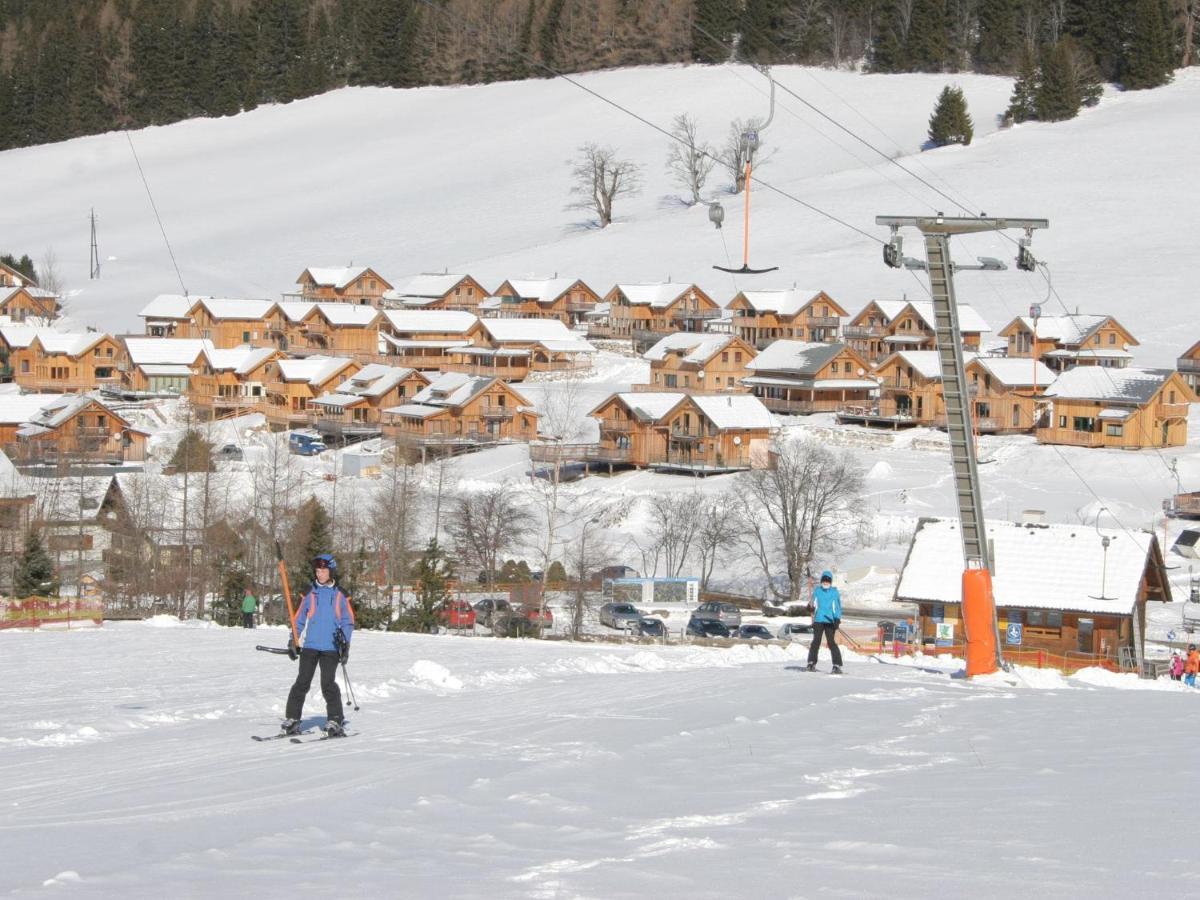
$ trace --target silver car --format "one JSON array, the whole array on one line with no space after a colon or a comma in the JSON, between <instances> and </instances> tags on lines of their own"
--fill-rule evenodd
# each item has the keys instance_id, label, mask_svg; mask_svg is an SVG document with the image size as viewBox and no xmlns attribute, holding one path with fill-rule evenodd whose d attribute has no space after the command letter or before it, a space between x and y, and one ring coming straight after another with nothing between
<instances>
[{"instance_id":1,"label":"silver car","mask_svg":"<svg viewBox=\"0 0 1200 900\"><path fill-rule=\"evenodd\" d=\"M741 610L733 603L722 601L707 601L700 604L692 614L693 618L704 620L718 621L731 630L735 630L741 626Z\"/></svg>"},{"instance_id":2,"label":"silver car","mask_svg":"<svg viewBox=\"0 0 1200 900\"><path fill-rule=\"evenodd\" d=\"M603 605L599 612L599 620L601 625L624 630L637 629L643 613L631 604L618 602L611 602Z\"/></svg>"}]
</instances>

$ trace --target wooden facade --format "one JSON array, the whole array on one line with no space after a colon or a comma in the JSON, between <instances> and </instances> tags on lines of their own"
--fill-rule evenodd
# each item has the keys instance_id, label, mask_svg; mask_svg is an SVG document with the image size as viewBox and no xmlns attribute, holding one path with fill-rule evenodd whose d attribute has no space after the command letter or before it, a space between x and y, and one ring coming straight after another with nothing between
<instances>
[{"instance_id":1,"label":"wooden facade","mask_svg":"<svg viewBox=\"0 0 1200 900\"><path fill-rule=\"evenodd\" d=\"M1039 361L978 357L967 362L965 369L973 405L973 426L977 432L1001 434L1031 433L1041 415L1041 405L1038 401L1056 375Z\"/></svg>"},{"instance_id":2,"label":"wooden facade","mask_svg":"<svg viewBox=\"0 0 1200 900\"><path fill-rule=\"evenodd\" d=\"M460 310L477 314L482 300L489 294L478 281L469 275L425 273L409 278L384 295L383 299L385 307L392 308L400 307L429 310Z\"/></svg>"},{"instance_id":3,"label":"wooden facade","mask_svg":"<svg viewBox=\"0 0 1200 900\"><path fill-rule=\"evenodd\" d=\"M310 404L322 394L331 392L332 388L360 369L362 365L349 358L313 356L302 359L275 359L265 367L265 399L262 409L272 430L283 430L308 426Z\"/></svg>"},{"instance_id":4,"label":"wooden facade","mask_svg":"<svg viewBox=\"0 0 1200 900\"><path fill-rule=\"evenodd\" d=\"M744 392L749 389L742 383L749 373L747 365L757 355L757 351L742 339L732 335L711 335L680 333L662 339L643 355L650 361L650 382L646 389L658 391L682 390L686 392Z\"/></svg>"},{"instance_id":5,"label":"wooden facade","mask_svg":"<svg viewBox=\"0 0 1200 900\"><path fill-rule=\"evenodd\" d=\"M720 305L695 284L661 283L615 285L604 297L604 301L610 304L609 326L614 338L634 339L635 348L643 351L665 335L681 331L690 332L704 332L706 323L721 315Z\"/></svg>"},{"instance_id":6,"label":"wooden facade","mask_svg":"<svg viewBox=\"0 0 1200 900\"><path fill-rule=\"evenodd\" d=\"M5 448L18 465L108 464L144 460L147 435L121 416L90 396L67 396L46 407L17 431L16 444Z\"/></svg>"},{"instance_id":7,"label":"wooden facade","mask_svg":"<svg viewBox=\"0 0 1200 900\"><path fill-rule=\"evenodd\" d=\"M121 374L120 392L130 396L173 396L186 394L192 377L198 372L203 364L205 350L213 349L211 342L203 339L131 337L121 337L122 353L117 366Z\"/></svg>"},{"instance_id":8,"label":"wooden facade","mask_svg":"<svg viewBox=\"0 0 1200 900\"><path fill-rule=\"evenodd\" d=\"M849 316L847 312L824 291L781 290L777 291L741 291L728 304L727 309L733 312L733 329L742 339L761 350L776 340L784 339L812 342L836 342L839 337L841 317Z\"/></svg>"},{"instance_id":9,"label":"wooden facade","mask_svg":"<svg viewBox=\"0 0 1200 900\"><path fill-rule=\"evenodd\" d=\"M313 267L305 270L297 279L298 295L287 295L291 299L330 302L343 302L380 308L383 304L383 296L394 287L374 270L368 267L349 267L341 268Z\"/></svg>"},{"instance_id":10,"label":"wooden facade","mask_svg":"<svg viewBox=\"0 0 1200 900\"><path fill-rule=\"evenodd\" d=\"M122 350L117 340L106 334L62 334L54 332L40 332L25 348L14 351L9 357L14 379L24 390L33 392L78 393L91 391L107 386L118 386L121 382L121 374L118 367Z\"/></svg>"},{"instance_id":11,"label":"wooden facade","mask_svg":"<svg viewBox=\"0 0 1200 900\"><path fill-rule=\"evenodd\" d=\"M844 341L863 357L873 364L884 358L891 352L891 347L884 340L893 319L907 305L907 301L883 301L873 300L851 318L842 331Z\"/></svg>"},{"instance_id":12,"label":"wooden facade","mask_svg":"<svg viewBox=\"0 0 1200 900\"><path fill-rule=\"evenodd\" d=\"M480 321L474 314L463 311L419 310L385 310L380 323L383 353L387 364L427 371L441 371L457 360L449 354L451 350L480 345L484 343Z\"/></svg>"},{"instance_id":13,"label":"wooden facade","mask_svg":"<svg viewBox=\"0 0 1200 900\"><path fill-rule=\"evenodd\" d=\"M1048 402L1047 414L1037 432L1038 442L1098 448L1138 449L1183 446L1187 441L1187 421L1190 404L1200 400L1178 371L1170 370L1135 369L1130 367L1112 370L1091 366L1081 366L1064 373L1043 393Z\"/></svg>"},{"instance_id":14,"label":"wooden facade","mask_svg":"<svg viewBox=\"0 0 1200 900\"><path fill-rule=\"evenodd\" d=\"M340 442L363 439L381 434L384 409L405 403L429 384L429 377L412 368L371 364L365 366L328 392L308 403L309 424L325 437L327 441Z\"/></svg>"},{"instance_id":15,"label":"wooden facade","mask_svg":"<svg viewBox=\"0 0 1200 900\"><path fill-rule=\"evenodd\" d=\"M1200 394L1200 341L1194 344L1177 359L1177 370L1194 392Z\"/></svg>"},{"instance_id":16,"label":"wooden facade","mask_svg":"<svg viewBox=\"0 0 1200 900\"><path fill-rule=\"evenodd\" d=\"M189 383L188 398L202 420L245 414L260 410L266 400L266 388L270 364L283 357L283 353L273 348L242 348L206 351L203 360Z\"/></svg>"},{"instance_id":17,"label":"wooden facade","mask_svg":"<svg viewBox=\"0 0 1200 900\"><path fill-rule=\"evenodd\" d=\"M371 313L361 307L343 303L318 303L300 321L298 330L289 346L289 352L296 353L307 351L340 356L346 356L362 360L373 359L379 355L379 336L382 314L378 312Z\"/></svg>"},{"instance_id":18,"label":"wooden facade","mask_svg":"<svg viewBox=\"0 0 1200 900\"><path fill-rule=\"evenodd\" d=\"M537 438L537 414L528 400L510 385L498 379L454 373L447 373L435 379L408 402L383 410L383 434L400 444L429 452L450 453L502 442L527 442Z\"/></svg>"},{"instance_id":19,"label":"wooden facade","mask_svg":"<svg viewBox=\"0 0 1200 900\"><path fill-rule=\"evenodd\" d=\"M58 317L61 311L61 305L57 295L32 285L13 287L0 287L0 316L7 316L11 322L20 323L35 321L47 322Z\"/></svg>"},{"instance_id":20,"label":"wooden facade","mask_svg":"<svg viewBox=\"0 0 1200 900\"><path fill-rule=\"evenodd\" d=\"M266 340L266 319L275 307L274 301L202 298L196 301L188 311L186 324L176 329L174 336L210 340L215 348L230 348L242 345L262 345Z\"/></svg>"},{"instance_id":21,"label":"wooden facade","mask_svg":"<svg viewBox=\"0 0 1200 900\"><path fill-rule=\"evenodd\" d=\"M592 311L600 300L600 296L581 279L556 278L540 280L526 280L514 279L504 281L480 311L480 315L507 318L556 318L568 327L583 322L587 313Z\"/></svg>"},{"instance_id":22,"label":"wooden facade","mask_svg":"<svg viewBox=\"0 0 1200 900\"><path fill-rule=\"evenodd\" d=\"M1016 317L997 334L1007 339L1007 356L1011 358L1038 358L1054 371L1064 371L1077 365L1093 365L1111 368L1124 368L1133 360L1128 348L1139 343L1123 325L1111 316L1095 314L1078 314L1066 316L1042 317L1036 320L1029 317Z\"/></svg>"},{"instance_id":23,"label":"wooden facade","mask_svg":"<svg viewBox=\"0 0 1200 900\"><path fill-rule=\"evenodd\" d=\"M773 412L781 414L802 415L823 412L835 412L852 405L862 407L877 401L877 384L868 361L844 342L816 343L784 339L771 343L750 364L751 373L745 380L751 391Z\"/></svg>"},{"instance_id":24,"label":"wooden facade","mask_svg":"<svg viewBox=\"0 0 1200 900\"><path fill-rule=\"evenodd\" d=\"M875 367L874 374L879 386L876 398L862 404L852 403L841 407L838 412L839 421L866 424L889 425L893 427L918 425L935 426L944 421L945 409L941 386L940 367L935 350L923 351L907 351L892 353Z\"/></svg>"}]
</instances>

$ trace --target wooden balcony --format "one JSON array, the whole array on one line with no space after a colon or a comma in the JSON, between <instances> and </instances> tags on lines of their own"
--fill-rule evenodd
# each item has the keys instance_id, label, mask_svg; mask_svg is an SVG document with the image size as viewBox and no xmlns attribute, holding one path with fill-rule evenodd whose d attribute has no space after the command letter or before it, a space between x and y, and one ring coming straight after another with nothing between
<instances>
[{"instance_id":1,"label":"wooden balcony","mask_svg":"<svg viewBox=\"0 0 1200 900\"><path fill-rule=\"evenodd\" d=\"M688 320L706 320L718 318L722 315L722 310L718 309L676 309L671 312L671 317L675 319Z\"/></svg>"},{"instance_id":2,"label":"wooden balcony","mask_svg":"<svg viewBox=\"0 0 1200 900\"><path fill-rule=\"evenodd\" d=\"M600 426L601 432L628 433L637 429L640 424L632 420L626 419L606 418L601 422Z\"/></svg>"},{"instance_id":3,"label":"wooden balcony","mask_svg":"<svg viewBox=\"0 0 1200 900\"><path fill-rule=\"evenodd\" d=\"M810 328L838 328L840 325L840 317L834 316L818 316L810 315L800 321Z\"/></svg>"},{"instance_id":4,"label":"wooden balcony","mask_svg":"<svg viewBox=\"0 0 1200 900\"><path fill-rule=\"evenodd\" d=\"M633 451L629 448L608 447L600 444L559 444L540 442L530 443L530 453L531 461L544 463L551 462L565 463L576 462L622 464L631 462Z\"/></svg>"},{"instance_id":5,"label":"wooden balcony","mask_svg":"<svg viewBox=\"0 0 1200 900\"><path fill-rule=\"evenodd\" d=\"M1101 447L1105 445L1103 432L1093 432L1075 431L1070 429L1054 428L1044 428L1037 431L1037 439L1039 443L1046 443L1086 447Z\"/></svg>"},{"instance_id":6,"label":"wooden balcony","mask_svg":"<svg viewBox=\"0 0 1200 900\"><path fill-rule=\"evenodd\" d=\"M705 430L700 425L686 426L676 424L671 427L669 431L670 439L676 441L691 442L700 440L705 437Z\"/></svg>"},{"instance_id":7,"label":"wooden balcony","mask_svg":"<svg viewBox=\"0 0 1200 900\"><path fill-rule=\"evenodd\" d=\"M1174 403L1163 403L1159 404L1159 414L1162 419L1187 419L1190 408L1188 403Z\"/></svg>"},{"instance_id":8,"label":"wooden balcony","mask_svg":"<svg viewBox=\"0 0 1200 900\"><path fill-rule=\"evenodd\" d=\"M884 326L854 326L848 325L843 328L843 336L847 339L866 339L882 337L885 332Z\"/></svg>"},{"instance_id":9,"label":"wooden balcony","mask_svg":"<svg viewBox=\"0 0 1200 900\"><path fill-rule=\"evenodd\" d=\"M726 456L719 453L701 456L684 453L668 453L650 462L651 468L665 471L680 471L695 474L719 474L746 470L751 468L748 450L732 456Z\"/></svg>"},{"instance_id":10,"label":"wooden balcony","mask_svg":"<svg viewBox=\"0 0 1200 900\"><path fill-rule=\"evenodd\" d=\"M486 420L503 420L512 419L514 414L514 407L486 404L481 409L481 415Z\"/></svg>"},{"instance_id":11,"label":"wooden balcony","mask_svg":"<svg viewBox=\"0 0 1200 900\"><path fill-rule=\"evenodd\" d=\"M842 423L869 425L882 425L897 428L929 424L928 420L916 418L911 407L901 407L894 403L882 401L878 403L862 403L841 405L837 411L838 421Z\"/></svg>"},{"instance_id":12,"label":"wooden balcony","mask_svg":"<svg viewBox=\"0 0 1200 900\"><path fill-rule=\"evenodd\" d=\"M1182 372L1200 372L1200 359L1180 358L1177 361L1177 371Z\"/></svg>"}]
</instances>

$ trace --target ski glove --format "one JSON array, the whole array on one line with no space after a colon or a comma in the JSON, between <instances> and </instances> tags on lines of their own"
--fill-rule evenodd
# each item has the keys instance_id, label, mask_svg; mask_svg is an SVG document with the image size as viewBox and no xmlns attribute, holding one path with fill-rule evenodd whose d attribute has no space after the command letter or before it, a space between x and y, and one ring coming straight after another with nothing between
<instances>
[{"instance_id":1,"label":"ski glove","mask_svg":"<svg viewBox=\"0 0 1200 900\"><path fill-rule=\"evenodd\" d=\"M289 637L287 647L287 652L290 659L295 660L298 658L299 653L293 637Z\"/></svg>"},{"instance_id":2,"label":"ski glove","mask_svg":"<svg viewBox=\"0 0 1200 900\"><path fill-rule=\"evenodd\" d=\"M340 648L339 656L341 664L344 664L348 662L350 650L349 643L343 643Z\"/></svg>"}]
</instances>

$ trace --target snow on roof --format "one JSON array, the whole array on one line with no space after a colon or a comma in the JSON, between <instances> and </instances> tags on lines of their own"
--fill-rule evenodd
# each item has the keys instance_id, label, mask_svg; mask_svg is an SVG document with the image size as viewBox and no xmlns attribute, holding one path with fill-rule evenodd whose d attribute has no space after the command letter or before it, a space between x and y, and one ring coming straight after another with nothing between
<instances>
[{"instance_id":1,"label":"snow on roof","mask_svg":"<svg viewBox=\"0 0 1200 900\"><path fill-rule=\"evenodd\" d=\"M414 417L421 418L426 418L446 411L445 407L411 403L410 403L384 409L383 412L395 415Z\"/></svg>"},{"instance_id":2,"label":"snow on roof","mask_svg":"<svg viewBox=\"0 0 1200 900\"><path fill-rule=\"evenodd\" d=\"M622 392L615 395L642 421L657 421L666 415L680 403L688 395L678 392Z\"/></svg>"},{"instance_id":3,"label":"snow on roof","mask_svg":"<svg viewBox=\"0 0 1200 900\"><path fill-rule=\"evenodd\" d=\"M287 381L305 381L314 386L324 384L353 361L347 358L321 356L317 355L299 359L282 359L277 362L282 376Z\"/></svg>"},{"instance_id":4,"label":"snow on roof","mask_svg":"<svg viewBox=\"0 0 1200 900\"><path fill-rule=\"evenodd\" d=\"M820 290L794 289L781 290L744 291L740 293L754 310L772 312L786 316L795 314L820 294Z\"/></svg>"},{"instance_id":5,"label":"snow on roof","mask_svg":"<svg viewBox=\"0 0 1200 900\"><path fill-rule=\"evenodd\" d=\"M55 404L68 395L58 394L15 394L5 393L0 395L0 425L18 425L32 420L45 408Z\"/></svg>"},{"instance_id":6,"label":"snow on roof","mask_svg":"<svg viewBox=\"0 0 1200 900\"><path fill-rule=\"evenodd\" d=\"M286 318L292 322L299 322L308 316L308 315L317 304L315 301L284 300L277 303L278 307Z\"/></svg>"},{"instance_id":7,"label":"snow on roof","mask_svg":"<svg viewBox=\"0 0 1200 900\"><path fill-rule=\"evenodd\" d=\"M937 350L901 350L892 355L900 358L920 374L924 379L940 380L942 376L940 358ZM965 362L971 362L976 356L971 353L964 353ZM884 360L875 368L879 369L888 360Z\"/></svg>"},{"instance_id":8,"label":"snow on roof","mask_svg":"<svg viewBox=\"0 0 1200 900\"><path fill-rule=\"evenodd\" d=\"M595 348L575 332L571 331L558 318L540 319L526 319L481 319L481 323L491 340L498 342L520 342L537 343L556 342L561 346L549 349L575 350L579 352L592 352Z\"/></svg>"},{"instance_id":9,"label":"snow on roof","mask_svg":"<svg viewBox=\"0 0 1200 900\"><path fill-rule=\"evenodd\" d=\"M347 408L366 401L367 397L359 395L340 393L335 392L323 394L310 402L320 405L342 408Z\"/></svg>"},{"instance_id":10,"label":"snow on roof","mask_svg":"<svg viewBox=\"0 0 1200 900\"><path fill-rule=\"evenodd\" d=\"M510 280L506 283L513 288L519 298L526 299L531 299L543 304L553 302L579 280L572 278L553 278L547 279Z\"/></svg>"},{"instance_id":11,"label":"snow on roof","mask_svg":"<svg viewBox=\"0 0 1200 900\"><path fill-rule=\"evenodd\" d=\"M691 284L668 282L662 283L620 284L616 286L632 305L649 305L654 308L664 308L668 306L693 287Z\"/></svg>"},{"instance_id":12,"label":"snow on roof","mask_svg":"<svg viewBox=\"0 0 1200 900\"><path fill-rule=\"evenodd\" d=\"M274 348L258 348L247 345L239 345L238 347L225 349L209 349L205 351L205 355L211 368L218 371L233 371L239 375L247 374L269 358L276 352Z\"/></svg>"},{"instance_id":13,"label":"snow on roof","mask_svg":"<svg viewBox=\"0 0 1200 900\"><path fill-rule=\"evenodd\" d=\"M971 306L959 303L958 308L959 328L962 333L989 332L991 327ZM932 330L936 329L936 321L932 301L908 301L907 305L912 307L917 316L926 326ZM889 319L894 320L899 311L894 315L889 314ZM882 306L885 301L876 301Z\"/></svg>"},{"instance_id":14,"label":"snow on roof","mask_svg":"<svg viewBox=\"0 0 1200 900\"><path fill-rule=\"evenodd\" d=\"M414 368L389 366L381 364L368 364L348 379L335 388L335 393L352 395L356 397L376 397L383 396L415 372Z\"/></svg>"},{"instance_id":15,"label":"snow on roof","mask_svg":"<svg viewBox=\"0 0 1200 900\"><path fill-rule=\"evenodd\" d=\"M36 337L45 352L49 354L56 354L60 353L72 356L78 356L110 336L97 332L83 333L63 333L42 329Z\"/></svg>"},{"instance_id":16,"label":"snow on roof","mask_svg":"<svg viewBox=\"0 0 1200 900\"><path fill-rule=\"evenodd\" d=\"M32 342L34 338L43 334L52 334L57 333L55 329L51 328L26 325L10 325L0 325L0 334L5 344L14 349L27 348Z\"/></svg>"},{"instance_id":17,"label":"snow on roof","mask_svg":"<svg viewBox=\"0 0 1200 900\"><path fill-rule=\"evenodd\" d=\"M58 299L58 295L54 292L36 287L37 286L26 285L0 288L0 306L17 294L23 292L29 296L36 299Z\"/></svg>"},{"instance_id":18,"label":"snow on roof","mask_svg":"<svg viewBox=\"0 0 1200 900\"><path fill-rule=\"evenodd\" d=\"M1100 366L1077 366L1059 375L1046 391L1044 396L1065 399L1082 399L1142 405L1150 401L1168 379L1174 374L1174 370L1139 368L1131 367L1116 369Z\"/></svg>"},{"instance_id":19,"label":"snow on roof","mask_svg":"<svg viewBox=\"0 0 1200 900\"><path fill-rule=\"evenodd\" d=\"M772 429L775 423L772 415L759 398L746 394L728 394L724 395L693 395L692 400L719 430L736 429Z\"/></svg>"},{"instance_id":20,"label":"snow on roof","mask_svg":"<svg viewBox=\"0 0 1200 900\"><path fill-rule=\"evenodd\" d=\"M432 380L430 384L413 396L412 400L413 404L423 404L440 407L461 406L488 387L495 380L487 376L474 376L461 373L443 373Z\"/></svg>"},{"instance_id":21,"label":"snow on roof","mask_svg":"<svg viewBox=\"0 0 1200 900\"><path fill-rule=\"evenodd\" d=\"M1042 386L1049 385L1057 375L1040 361L1035 362L1029 359L979 356L971 364L978 365L1004 385L1011 387L1031 387L1035 382L1035 369L1036 371L1036 384Z\"/></svg>"},{"instance_id":22,"label":"snow on roof","mask_svg":"<svg viewBox=\"0 0 1200 900\"><path fill-rule=\"evenodd\" d=\"M341 289L346 287L361 275L367 271L367 267L310 267L305 270L312 278L316 285L321 286L333 287Z\"/></svg>"},{"instance_id":23,"label":"snow on roof","mask_svg":"<svg viewBox=\"0 0 1200 900\"><path fill-rule=\"evenodd\" d=\"M1137 599L1139 586L1148 563L1152 536L1144 532L1111 535L1106 559L1101 537L1091 525L1046 525L1026 526L1006 522L988 521L985 530L992 543L994 564L993 589L996 606L1128 614ZM958 522L950 519L922 520L914 536L896 593L897 600L961 603L963 552Z\"/></svg>"},{"instance_id":24,"label":"snow on roof","mask_svg":"<svg viewBox=\"0 0 1200 900\"><path fill-rule=\"evenodd\" d=\"M364 304L322 302L317 304L320 314L326 318L332 325L340 326L361 327L367 327L378 318L379 312L375 307Z\"/></svg>"},{"instance_id":25,"label":"snow on roof","mask_svg":"<svg viewBox=\"0 0 1200 900\"><path fill-rule=\"evenodd\" d=\"M846 347L843 343L804 342L796 340L782 339L773 342L747 363L747 368L756 372L784 372L801 375L814 376Z\"/></svg>"},{"instance_id":26,"label":"snow on roof","mask_svg":"<svg viewBox=\"0 0 1200 900\"><path fill-rule=\"evenodd\" d=\"M26 481L35 494L39 516L51 523L97 520L104 499L114 479L113 475L94 476L73 476L68 479L50 478L33 478Z\"/></svg>"},{"instance_id":27,"label":"snow on roof","mask_svg":"<svg viewBox=\"0 0 1200 900\"><path fill-rule=\"evenodd\" d=\"M275 301L250 299L226 298L210 298L206 297L197 299L194 305L202 306L215 319L252 320L262 320L275 305Z\"/></svg>"},{"instance_id":28,"label":"snow on roof","mask_svg":"<svg viewBox=\"0 0 1200 900\"><path fill-rule=\"evenodd\" d=\"M1060 316L1042 316L1037 321L1036 332L1040 340L1051 340L1068 345L1077 345L1084 341L1095 329L1111 318L1107 315L1095 314L1072 314ZM1035 329L1032 317L1022 316L1018 320L1031 332Z\"/></svg>"},{"instance_id":29,"label":"snow on roof","mask_svg":"<svg viewBox=\"0 0 1200 900\"><path fill-rule=\"evenodd\" d=\"M139 367L145 375L152 376L176 376L189 377L192 373L188 364L140 364Z\"/></svg>"},{"instance_id":30,"label":"snow on roof","mask_svg":"<svg viewBox=\"0 0 1200 900\"><path fill-rule=\"evenodd\" d=\"M20 473L6 454L0 452L0 498L9 498L26 497L33 493L34 487L27 478Z\"/></svg>"},{"instance_id":31,"label":"snow on roof","mask_svg":"<svg viewBox=\"0 0 1200 900\"><path fill-rule=\"evenodd\" d=\"M385 296L402 298L406 297L436 299L445 295L469 276L465 274L441 273L420 273L400 282Z\"/></svg>"},{"instance_id":32,"label":"snow on roof","mask_svg":"<svg viewBox=\"0 0 1200 900\"><path fill-rule=\"evenodd\" d=\"M188 313L197 301L207 299L203 297L191 297L175 294L162 294L157 296L146 305L138 314L142 317L148 319L186 319Z\"/></svg>"},{"instance_id":33,"label":"snow on roof","mask_svg":"<svg viewBox=\"0 0 1200 900\"><path fill-rule=\"evenodd\" d=\"M652 361L665 360L670 352L680 352L684 362L703 364L733 340L733 335L682 332L678 332L664 337L643 354L643 358Z\"/></svg>"},{"instance_id":34,"label":"snow on roof","mask_svg":"<svg viewBox=\"0 0 1200 900\"><path fill-rule=\"evenodd\" d=\"M402 309L400 310L385 310L383 314L391 328L400 334L415 333L466 333L480 320L473 313L459 310L418 310Z\"/></svg>"},{"instance_id":35,"label":"snow on roof","mask_svg":"<svg viewBox=\"0 0 1200 900\"><path fill-rule=\"evenodd\" d=\"M421 348L442 349L465 347L471 346L469 340L427 340L399 339L385 333L380 336L387 343L398 349L417 349Z\"/></svg>"},{"instance_id":36,"label":"snow on roof","mask_svg":"<svg viewBox=\"0 0 1200 900\"><path fill-rule=\"evenodd\" d=\"M895 318L908 304L908 300L872 300L857 314L852 318L856 319L872 305L876 306L882 314L889 322Z\"/></svg>"},{"instance_id":37,"label":"snow on roof","mask_svg":"<svg viewBox=\"0 0 1200 900\"><path fill-rule=\"evenodd\" d=\"M58 427L80 411L94 404L106 409L103 403L91 396L75 394L61 396L56 400L44 406L27 420L28 425L37 426L39 431ZM24 428L17 433L23 433Z\"/></svg>"},{"instance_id":38,"label":"snow on roof","mask_svg":"<svg viewBox=\"0 0 1200 900\"><path fill-rule=\"evenodd\" d=\"M137 366L144 366L148 364L171 364L190 365L204 352L213 349L212 341L207 339L136 337L126 337L124 342L131 361Z\"/></svg>"}]
</instances>

